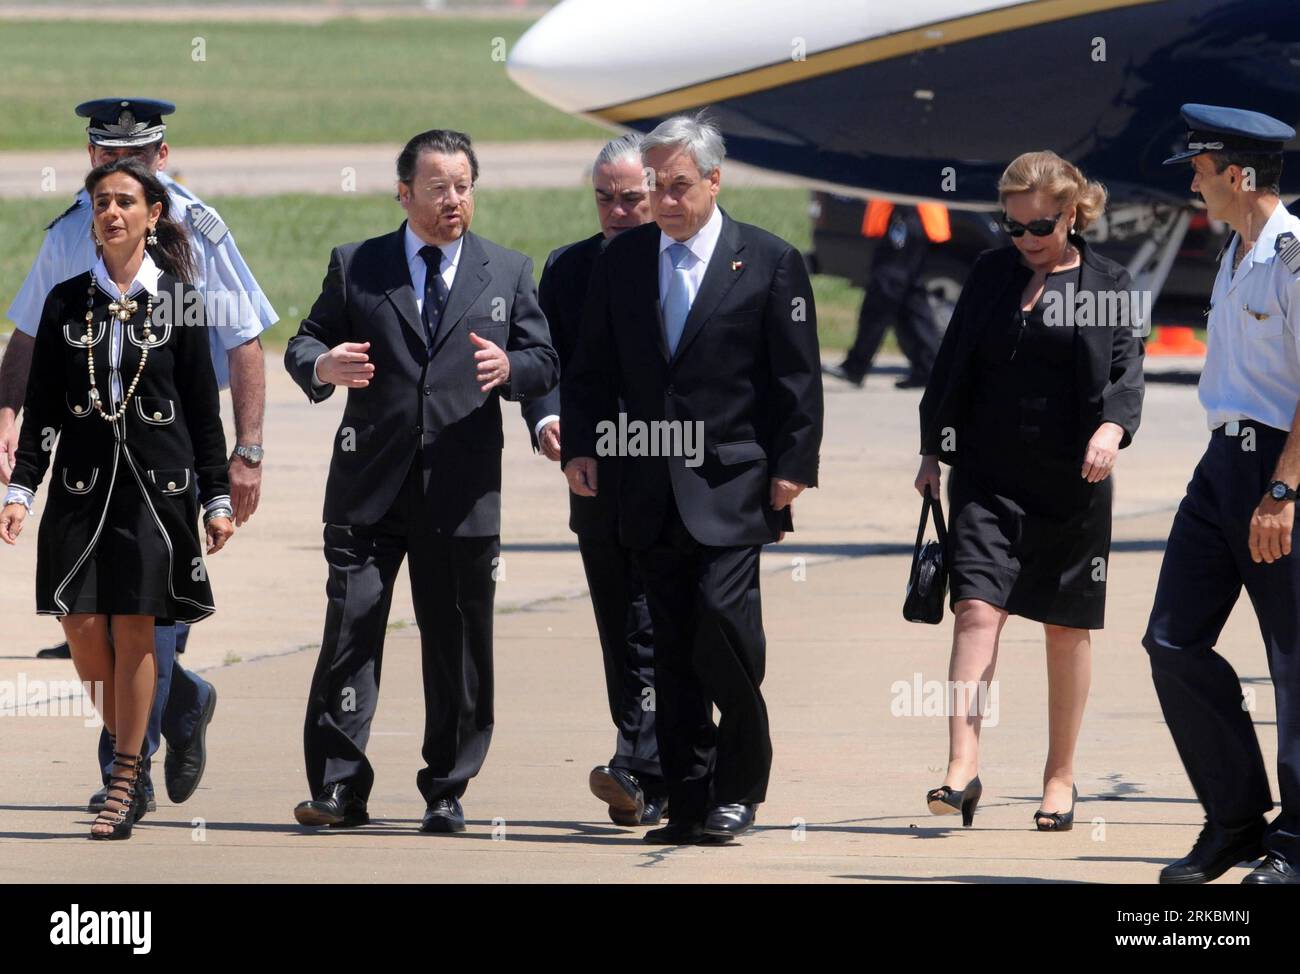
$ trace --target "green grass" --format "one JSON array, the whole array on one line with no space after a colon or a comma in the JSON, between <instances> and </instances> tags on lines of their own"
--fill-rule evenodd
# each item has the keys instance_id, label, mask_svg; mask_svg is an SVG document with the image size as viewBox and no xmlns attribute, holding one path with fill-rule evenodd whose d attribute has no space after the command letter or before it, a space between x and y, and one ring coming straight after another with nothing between
<instances>
[{"instance_id":1,"label":"green grass","mask_svg":"<svg viewBox=\"0 0 1300 974\"><path fill-rule=\"evenodd\" d=\"M72 113L76 103L107 95L147 95L171 100L179 106L168 122L168 139L178 145L293 144L399 142L426 128L447 127L468 131L478 141L599 137L605 130L540 103L508 80L500 53L508 50L531 23L522 19L401 18L375 21L337 20L315 25L238 22L178 23L125 22L113 15L102 21L0 21L0 92L6 107L4 149L66 148L82 142L86 122ZM202 41L205 60L194 60L197 39Z\"/></svg>"},{"instance_id":2,"label":"green grass","mask_svg":"<svg viewBox=\"0 0 1300 974\"><path fill-rule=\"evenodd\" d=\"M282 347L318 294L331 246L380 234L399 226L404 212L387 194L371 195L244 197L210 199L234 233L249 265L282 319L265 338L268 345ZM598 228L590 193L582 188L557 190L515 189L481 190L477 195L473 229L481 235L532 256L538 275L548 253L559 245L591 235ZM0 235L0 312L7 308L30 267L45 225L66 205L60 200L0 200L0 225L9 231ZM722 204L735 219L760 225L806 251L811 233L805 191L733 188L722 190ZM845 348L850 343L862 292L840 279L816 276L814 285L823 348Z\"/></svg>"}]
</instances>

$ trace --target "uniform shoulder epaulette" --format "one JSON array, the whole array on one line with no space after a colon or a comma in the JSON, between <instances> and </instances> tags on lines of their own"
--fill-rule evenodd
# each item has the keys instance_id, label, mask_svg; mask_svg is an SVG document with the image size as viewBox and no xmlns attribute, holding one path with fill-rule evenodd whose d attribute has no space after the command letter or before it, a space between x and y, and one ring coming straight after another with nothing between
<instances>
[{"instance_id":1,"label":"uniform shoulder epaulette","mask_svg":"<svg viewBox=\"0 0 1300 974\"><path fill-rule=\"evenodd\" d=\"M64 211L47 225L44 229L48 230L55 226L60 221L77 209L82 204L79 197Z\"/></svg>"},{"instance_id":2,"label":"uniform shoulder epaulette","mask_svg":"<svg viewBox=\"0 0 1300 974\"><path fill-rule=\"evenodd\" d=\"M212 244L219 244L229 230L215 210L203 203L191 203L186 209L195 232L207 238Z\"/></svg>"},{"instance_id":3,"label":"uniform shoulder epaulette","mask_svg":"<svg viewBox=\"0 0 1300 974\"><path fill-rule=\"evenodd\" d=\"M1278 257L1287 268L1294 274L1300 273L1300 242L1293 233L1286 232L1278 235L1276 240L1275 249Z\"/></svg>"}]
</instances>

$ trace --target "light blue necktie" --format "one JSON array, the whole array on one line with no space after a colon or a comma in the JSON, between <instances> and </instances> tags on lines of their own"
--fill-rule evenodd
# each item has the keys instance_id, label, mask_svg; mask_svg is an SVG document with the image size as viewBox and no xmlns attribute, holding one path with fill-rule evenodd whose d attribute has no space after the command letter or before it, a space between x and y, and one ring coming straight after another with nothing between
<instances>
[{"instance_id":1,"label":"light blue necktie","mask_svg":"<svg viewBox=\"0 0 1300 974\"><path fill-rule=\"evenodd\" d=\"M665 327L667 344L670 355L674 355L682 335L691 304L689 276L687 270L687 264L691 253L688 247L681 243L674 243L667 249L673 268L662 308Z\"/></svg>"}]
</instances>

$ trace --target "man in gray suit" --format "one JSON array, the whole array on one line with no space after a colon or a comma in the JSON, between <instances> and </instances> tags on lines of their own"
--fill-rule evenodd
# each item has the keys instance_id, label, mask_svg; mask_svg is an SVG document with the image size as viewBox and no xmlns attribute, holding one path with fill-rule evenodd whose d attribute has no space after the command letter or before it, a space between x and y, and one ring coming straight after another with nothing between
<instances>
[{"instance_id":1,"label":"man in gray suit","mask_svg":"<svg viewBox=\"0 0 1300 974\"><path fill-rule=\"evenodd\" d=\"M346 827L364 824L374 773L364 753L377 700L384 637L395 578L406 557L421 640L426 719L419 787L427 806L421 831L456 832L466 827L459 799L485 759L493 727L492 616L499 543L502 430L499 400L543 396L558 380L558 358L537 300L530 259L470 233L478 166L470 139L459 131L431 130L411 138L399 157L397 196L409 219L394 233L334 248L321 294L285 352L286 369L313 402L321 402L342 385L349 395L334 445L324 505L328 605L323 643L308 702L304 747L312 799L298 805L294 815L302 825Z\"/></svg>"}]
</instances>

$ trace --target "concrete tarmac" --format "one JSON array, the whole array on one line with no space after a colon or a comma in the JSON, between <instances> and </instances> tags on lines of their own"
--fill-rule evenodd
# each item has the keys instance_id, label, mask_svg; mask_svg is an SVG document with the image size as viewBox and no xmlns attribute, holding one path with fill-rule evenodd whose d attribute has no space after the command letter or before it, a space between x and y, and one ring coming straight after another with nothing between
<instances>
[{"instance_id":1,"label":"concrete tarmac","mask_svg":"<svg viewBox=\"0 0 1300 974\"><path fill-rule=\"evenodd\" d=\"M395 164L403 144L368 144L178 147L171 150L166 169L200 198L289 194L393 193L396 182ZM605 141L598 139L521 142L483 142L474 144L482 172L477 186L482 189L528 189L588 186L591 166ZM85 145L55 150L14 150L0 153L0 198L50 198L53 205L66 206L80 187L88 168ZM727 186L793 187L806 184L789 177L728 160L726 174Z\"/></svg>"},{"instance_id":2,"label":"concrete tarmac","mask_svg":"<svg viewBox=\"0 0 1300 974\"><path fill-rule=\"evenodd\" d=\"M1188 851L1203 818L1159 712L1141 639L1173 510L1208 436L1193 386L1151 383L1139 437L1119 458L1106 630L1094 633L1094 682L1076 764L1080 801L1072 833L1037 833L1033 827L1046 749L1046 689L1042 627L1014 617L1004 629L994 720L984 730L981 774L986 791L973 828L927 814L923 793L942 781L946 757L945 719L926 715L945 676L952 628L903 622L901 605L918 510L915 491L917 391L894 391L891 375L873 374L861 391L828 378L821 487L797 500L794 535L764 553L763 606L768 639L767 695L775 753L770 791L754 831L729 847L651 848L639 829L614 826L586 787L588 769L609 759L613 744L594 626L558 466L532 454L516 406L505 405L504 570L497 589L495 737L484 769L465 795L468 832L448 837L417 834L423 803L415 787L422 728L419 650L408 585L398 584L386 648L382 699L368 751L377 769L369 828L319 833L297 827L291 809L307 795L302 756L302 719L325 612L320 513L328 455L344 396L311 406L270 356L263 506L210 565L219 612L195 628L182 662L214 683L219 693L203 785L183 807L167 803L158 766L159 807L126 843L88 845L85 800L99 784L93 756L98 729L81 716L41 714L39 681L73 680L71 663L33 659L36 649L60 640L58 624L32 612L36 522L16 547L0 551L0 725L3 734L0 881L324 882L1153 882L1160 867ZM1272 777L1276 751L1273 697L1263 649L1248 601L1242 599L1219 645L1242 677ZM1239 882L1246 870L1238 867L1219 882Z\"/></svg>"}]
</instances>

